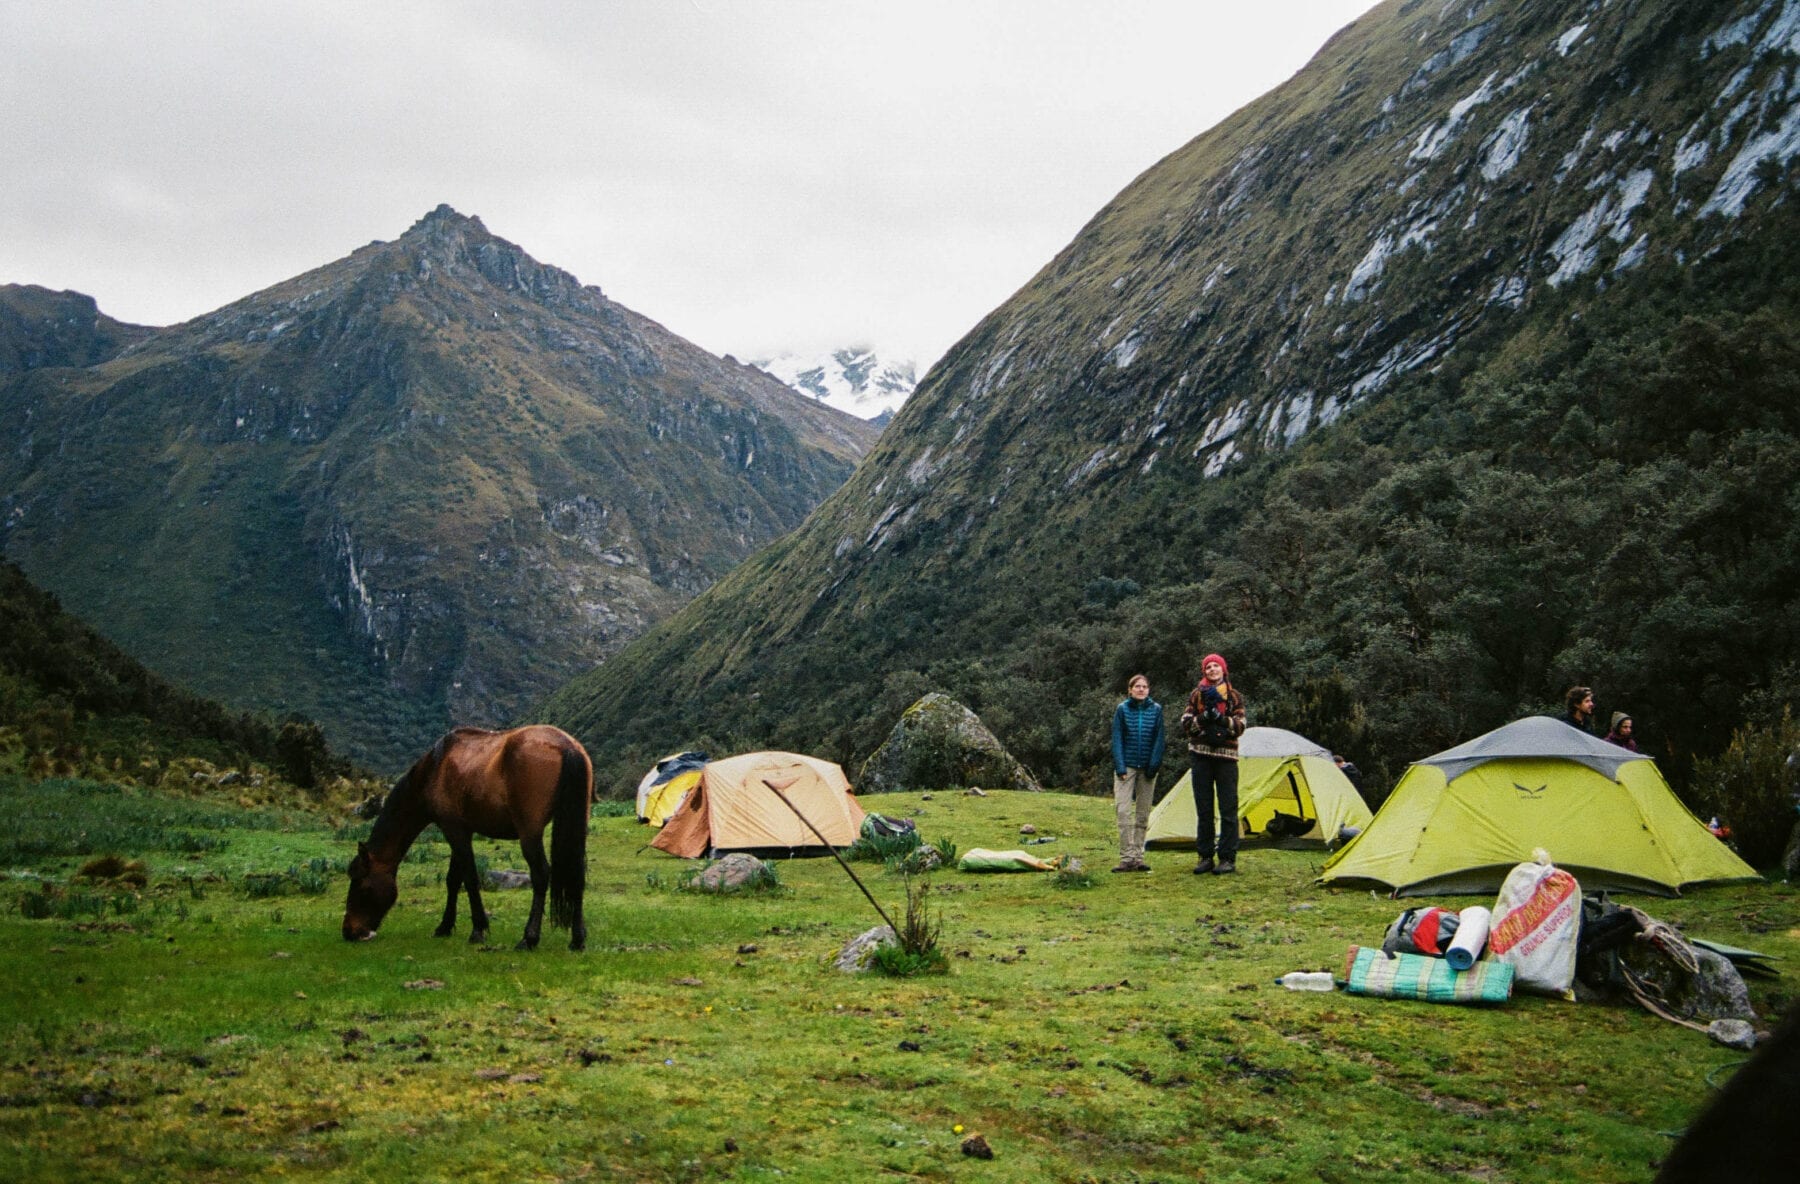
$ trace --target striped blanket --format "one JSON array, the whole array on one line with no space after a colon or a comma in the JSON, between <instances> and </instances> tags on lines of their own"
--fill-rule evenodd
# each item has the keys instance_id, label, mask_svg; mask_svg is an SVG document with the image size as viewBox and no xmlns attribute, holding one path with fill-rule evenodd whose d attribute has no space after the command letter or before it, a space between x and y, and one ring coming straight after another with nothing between
<instances>
[{"instance_id":1,"label":"striped blanket","mask_svg":"<svg viewBox=\"0 0 1800 1184\"><path fill-rule=\"evenodd\" d=\"M1479 961L1467 971L1457 972L1443 958L1407 953L1388 955L1378 948L1349 946L1344 971L1345 989L1350 993L1389 998L1400 998L1463 1004L1501 1003L1510 998L1513 980L1513 966L1491 960Z\"/></svg>"}]
</instances>

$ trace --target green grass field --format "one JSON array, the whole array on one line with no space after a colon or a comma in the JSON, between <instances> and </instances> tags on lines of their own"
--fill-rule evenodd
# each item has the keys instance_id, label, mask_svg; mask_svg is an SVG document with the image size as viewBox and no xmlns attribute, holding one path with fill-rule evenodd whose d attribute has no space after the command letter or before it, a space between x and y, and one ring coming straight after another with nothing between
<instances>
[{"instance_id":1,"label":"green grass field","mask_svg":"<svg viewBox=\"0 0 1800 1184\"><path fill-rule=\"evenodd\" d=\"M1152 852L1152 876L1113 876L1111 801L1060 795L937 793L868 799L873 810L916 815L922 835L968 847L1018 847L1024 822L1056 838L1033 853L1073 853L1098 873L1091 888L1059 888L1050 875L933 877L951 972L912 980L840 975L828 963L842 944L878 920L833 860L779 861L779 892L719 898L677 890L685 864L641 847L649 833L629 818L596 818L590 848L588 953L571 955L554 931L535 954L514 952L527 896L491 891L494 946L434 938L447 849L436 843L401 871L402 900L373 942L348 946L338 933L353 830L301 814L202 806L95 787L1 779L0 904L0 1180L47 1180L957 1180L976 1181L1373 1180L1642 1181L1741 1055L1640 1011L1522 996L1493 1011L1284 991L1271 981L1285 970L1338 967L1348 943L1377 944L1398 903L1313 885L1321 854L1247 851L1236 879L1188 876L1189 855ZM1800 891L1774 884L1635 902L1692 933L1780 955L1790 976L1751 987L1766 1017L1787 1006L1800 960ZM143 860L143 887L74 878L96 853ZM901 879L868 862L854 866L891 912L903 908ZM515 845L480 844L492 867L522 867ZM961 1153L974 1132L994 1149L990 1162Z\"/></svg>"}]
</instances>

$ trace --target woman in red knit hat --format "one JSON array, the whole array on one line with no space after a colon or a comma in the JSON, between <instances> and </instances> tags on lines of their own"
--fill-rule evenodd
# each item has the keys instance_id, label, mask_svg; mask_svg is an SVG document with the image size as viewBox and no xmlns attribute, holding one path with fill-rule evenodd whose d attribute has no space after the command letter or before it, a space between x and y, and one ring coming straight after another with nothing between
<instances>
[{"instance_id":1,"label":"woman in red knit hat","mask_svg":"<svg viewBox=\"0 0 1800 1184\"><path fill-rule=\"evenodd\" d=\"M1198 859L1194 874L1234 874L1240 827L1238 816L1238 739L1246 728L1245 699L1231 683L1225 657L1215 653L1202 658L1200 680L1189 697L1181 720L1188 740L1196 814L1196 848ZM1218 829L1215 863L1215 797L1217 807Z\"/></svg>"}]
</instances>

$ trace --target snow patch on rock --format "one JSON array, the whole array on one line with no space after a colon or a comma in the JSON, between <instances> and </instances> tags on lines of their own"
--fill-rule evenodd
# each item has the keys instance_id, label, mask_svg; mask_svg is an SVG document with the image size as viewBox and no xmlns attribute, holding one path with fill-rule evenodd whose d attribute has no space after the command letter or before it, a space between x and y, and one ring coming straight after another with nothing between
<instances>
[{"instance_id":1,"label":"snow patch on rock","mask_svg":"<svg viewBox=\"0 0 1800 1184\"><path fill-rule=\"evenodd\" d=\"M1453 105L1444 124L1440 127L1435 124L1424 129L1408 160L1435 159L1460 130L1469 113L1475 108L1489 101L1494 95L1494 83L1498 73L1490 73L1477 89Z\"/></svg>"},{"instance_id":2,"label":"snow patch on rock","mask_svg":"<svg viewBox=\"0 0 1800 1184\"><path fill-rule=\"evenodd\" d=\"M1582 23L1574 26L1563 33L1555 43L1558 54L1565 57L1569 54L1586 33L1589 27L1588 23Z\"/></svg>"}]
</instances>

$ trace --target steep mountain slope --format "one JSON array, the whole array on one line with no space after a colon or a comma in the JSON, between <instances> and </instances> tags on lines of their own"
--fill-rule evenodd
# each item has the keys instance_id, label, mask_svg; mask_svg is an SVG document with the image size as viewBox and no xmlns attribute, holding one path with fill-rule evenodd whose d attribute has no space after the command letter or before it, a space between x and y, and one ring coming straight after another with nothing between
<instances>
[{"instance_id":1,"label":"steep mountain slope","mask_svg":"<svg viewBox=\"0 0 1800 1184\"><path fill-rule=\"evenodd\" d=\"M1163 696L1179 695L1209 644L1250 649L1259 722L1297 725L1395 766L1553 698L1565 681L1606 676L1613 694L1668 709L1657 733L1682 753L1721 743L1726 719L1793 654L1792 562L1747 565L1745 555L1777 556L1780 515L1746 515L1722 536L1703 517L1738 448L1763 447L1743 468L1775 483L1753 506L1791 495L1792 396L1781 371L1794 343L1791 158L1800 148L1800 2L1730 3L1394 0L1336 35L1298 76L1154 166L1111 203L1028 286L974 329L933 369L854 477L805 523L606 668L557 694L546 710L582 733L620 778L651 752L695 742L805 743L849 761L866 754L910 696L939 685L974 705L1050 781L1097 785L1104 771L1104 714L1129 669L1151 669ZM1623 576L1601 506L1645 524L1635 553L1683 555L1669 582ZM1725 634L1735 626L1774 630L1753 654ZM1674 503L1660 519L1614 503L1620 495ZM1706 481L1706 497L1673 495L1666 482L1684 473ZM1742 571L1736 607L1704 599ZM1674 618L1683 627L1640 636L1638 622ZM1676 615L1680 591L1706 619ZM1764 446L1729 434L1763 430Z\"/></svg>"},{"instance_id":2,"label":"steep mountain slope","mask_svg":"<svg viewBox=\"0 0 1800 1184\"><path fill-rule=\"evenodd\" d=\"M44 366L0 381L0 505L5 553L138 658L207 694L238 705L311 714L352 754L387 768L402 762L451 722L502 722L554 685L593 666L800 519L845 478L876 430L801 396L759 371L710 355L488 232L480 222L441 206L405 233L185 324L154 332L94 366Z\"/></svg>"},{"instance_id":3,"label":"steep mountain slope","mask_svg":"<svg viewBox=\"0 0 1800 1184\"><path fill-rule=\"evenodd\" d=\"M196 783L184 761L245 768L259 763L291 785L256 785L260 797L299 787L316 799L325 795L327 781L354 771L329 751L316 724L297 718L278 724L237 713L168 684L62 609L55 599L34 586L15 565L0 560L0 770L37 775L73 775L150 785L169 784L185 793L213 781Z\"/></svg>"},{"instance_id":4,"label":"steep mountain slope","mask_svg":"<svg viewBox=\"0 0 1800 1184\"><path fill-rule=\"evenodd\" d=\"M888 422L917 387L916 365L909 359L897 359L871 346L853 346L830 351L821 355L789 353L753 360L752 364L826 404L871 421Z\"/></svg>"}]
</instances>

